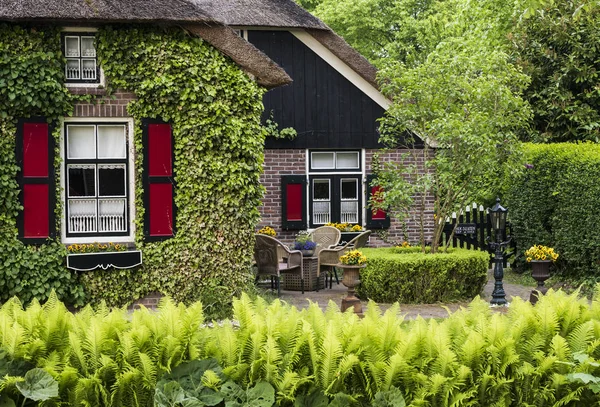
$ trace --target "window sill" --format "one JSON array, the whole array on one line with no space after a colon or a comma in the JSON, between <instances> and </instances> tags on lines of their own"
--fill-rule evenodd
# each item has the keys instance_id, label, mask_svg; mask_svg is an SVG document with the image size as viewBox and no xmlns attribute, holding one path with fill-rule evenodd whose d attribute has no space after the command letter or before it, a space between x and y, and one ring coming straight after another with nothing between
<instances>
[{"instance_id":1,"label":"window sill","mask_svg":"<svg viewBox=\"0 0 600 407\"><path fill-rule=\"evenodd\" d=\"M142 253L138 250L128 250L130 251L109 252L81 253L67 254L67 268L76 271L91 271L100 268L105 271L110 268L125 269L129 269L138 266L142 264Z\"/></svg>"}]
</instances>

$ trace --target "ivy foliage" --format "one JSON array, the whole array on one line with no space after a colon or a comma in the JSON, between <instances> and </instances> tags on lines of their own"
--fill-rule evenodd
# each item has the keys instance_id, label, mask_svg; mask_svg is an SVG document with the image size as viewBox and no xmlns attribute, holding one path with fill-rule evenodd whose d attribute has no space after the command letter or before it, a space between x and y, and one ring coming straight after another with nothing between
<instances>
[{"instance_id":1,"label":"ivy foliage","mask_svg":"<svg viewBox=\"0 0 600 407\"><path fill-rule=\"evenodd\" d=\"M138 27L106 27L97 33L98 57L111 90L124 89L135 93L138 99L128 105L128 111L135 119L136 187L136 245L143 250L143 266L136 271L83 274L82 278L94 301L103 299L112 305L119 305L158 290L186 303L201 298L210 317L221 317L229 311L233 296L240 293L252 280L250 270L253 245L253 230L259 218L258 208L263 191L258 179L262 168L265 131L260 122L263 89L258 86L229 59L201 39L174 28ZM145 151L141 141L141 122L142 118L158 118L170 123L174 134L176 227L175 237L161 242L148 243L143 240L143 217L142 158Z\"/></svg>"},{"instance_id":2,"label":"ivy foliage","mask_svg":"<svg viewBox=\"0 0 600 407\"><path fill-rule=\"evenodd\" d=\"M523 151L524 170L517 176L510 178L507 183L506 203L513 226L513 235L517 242L520 264L523 265L523 252L536 243L552 247L560 255L557 265L564 277L574 278L585 277L596 280L600 278L600 219L598 215L598 204L600 197L600 186L597 181L600 177L600 146L593 143L571 144L566 142L548 145L534 144L525 144Z\"/></svg>"},{"instance_id":3,"label":"ivy foliage","mask_svg":"<svg viewBox=\"0 0 600 407\"><path fill-rule=\"evenodd\" d=\"M58 28L48 27L21 26L9 24L0 24L0 152L0 237L0 301L4 301L16 295L27 303L34 298L45 300L54 288L60 298L73 304L82 304L84 292L75 276L64 267L65 248L59 241L51 240L39 247L25 245L17 239L16 217L22 208L19 201L19 186L16 178L18 170L15 153L17 119L38 116L46 116L50 122L72 113L74 98L64 86L63 61L60 46L60 32ZM58 175L60 168L58 157L54 164ZM55 131L52 136L58 141L60 132Z\"/></svg>"}]
</instances>

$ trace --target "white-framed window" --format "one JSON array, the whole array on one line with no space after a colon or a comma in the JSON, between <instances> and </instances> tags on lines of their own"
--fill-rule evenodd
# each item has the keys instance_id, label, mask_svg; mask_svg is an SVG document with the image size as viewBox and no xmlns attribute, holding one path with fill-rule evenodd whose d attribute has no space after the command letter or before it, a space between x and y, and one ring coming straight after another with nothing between
<instances>
[{"instance_id":1,"label":"white-framed window","mask_svg":"<svg viewBox=\"0 0 600 407\"><path fill-rule=\"evenodd\" d=\"M99 241L125 242L133 240L134 198L133 178L134 172L130 138L133 124L131 119L92 119L83 120L65 119L61 152L63 163L61 174L63 209L62 235L64 243L83 243Z\"/></svg>"},{"instance_id":2,"label":"white-framed window","mask_svg":"<svg viewBox=\"0 0 600 407\"><path fill-rule=\"evenodd\" d=\"M363 175L362 168L362 156L360 151L323 151L315 150L309 152L309 161L308 165L309 171L309 205L310 227L317 227L331 222L361 224L363 215L362 198L364 194L362 182Z\"/></svg>"},{"instance_id":3,"label":"white-framed window","mask_svg":"<svg viewBox=\"0 0 600 407\"><path fill-rule=\"evenodd\" d=\"M98 62L96 50L96 28L67 27L63 29L62 38L62 48L63 54L66 60L65 69L65 84L70 87L96 87L104 85L104 77Z\"/></svg>"}]
</instances>

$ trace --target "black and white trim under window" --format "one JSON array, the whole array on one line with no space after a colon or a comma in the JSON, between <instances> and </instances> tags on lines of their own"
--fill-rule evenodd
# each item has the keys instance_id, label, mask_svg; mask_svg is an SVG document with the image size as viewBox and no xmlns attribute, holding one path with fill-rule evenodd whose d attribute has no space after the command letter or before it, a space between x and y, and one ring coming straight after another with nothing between
<instances>
[{"instance_id":1,"label":"black and white trim under window","mask_svg":"<svg viewBox=\"0 0 600 407\"><path fill-rule=\"evenodd\" d=\"M128 207L128 170L127 123L105 123L99 124L77 123L67 123L65 127L66 218L66 236L124 236L129 234Z\"/></svg>"},{"instance_id":2,"label":"black and white trim under window","mask_svg":"<svg viewBox=\"0 0 600 407\"><path fill-rule=\"evenodd\" d=\"M97 62L95 42L95 37L94 33L74 33L70 32L63 34L63 49L66 60L65 71L66 83L100 83L100 71Z\"/></svg>"},{"instance_id":3,"label":"black and white trim under window","mask_svg":"<svg viewBox=\"0 0 600 407\"><path fill-rule=\"evenodd\" d=\"M362 224L362 176L361 157L359 151L310 151L309 197L310 227L317 227L332 222Z\"/></svg>"}]
</instances>

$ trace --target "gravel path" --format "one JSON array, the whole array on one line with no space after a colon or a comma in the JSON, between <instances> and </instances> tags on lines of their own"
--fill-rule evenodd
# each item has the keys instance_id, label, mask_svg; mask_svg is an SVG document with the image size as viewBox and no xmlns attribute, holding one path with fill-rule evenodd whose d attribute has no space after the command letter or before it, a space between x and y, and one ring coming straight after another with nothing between
<instances>
[{"instance_id":1,"label":"gravel path","mask_svg":"<svg viewBox=\"0 0 600 407\"><path fill-rule=\"evenodd\" d=\"M317 302L321 308L325 309L330 300L341 306L341 300L346 294L346 289L341 283L337 286L334 282L333 289L323 289L318 292L306 292L302 295L300 291L288 291L282 290L281 299L298 308L304 308L308 306L310 302ZM440 303L434 304L400 304L400 314L404 315L406 319L414 319L419 315L424 318L445 318L448 314L447 310L454 311L469 304L467 302L460 302L444 304ZM507 300L510 302L513 297L520 297L527 300L533 288L504 282L504 287ZM491 269L488 273L488 282L484 288L481 297L490 302L494 284L493 272ZM389 304L379 304L382 310L389 308ZM366 309L366 302L363 302L363 310Z\"/></svg>"}]
</instances>

